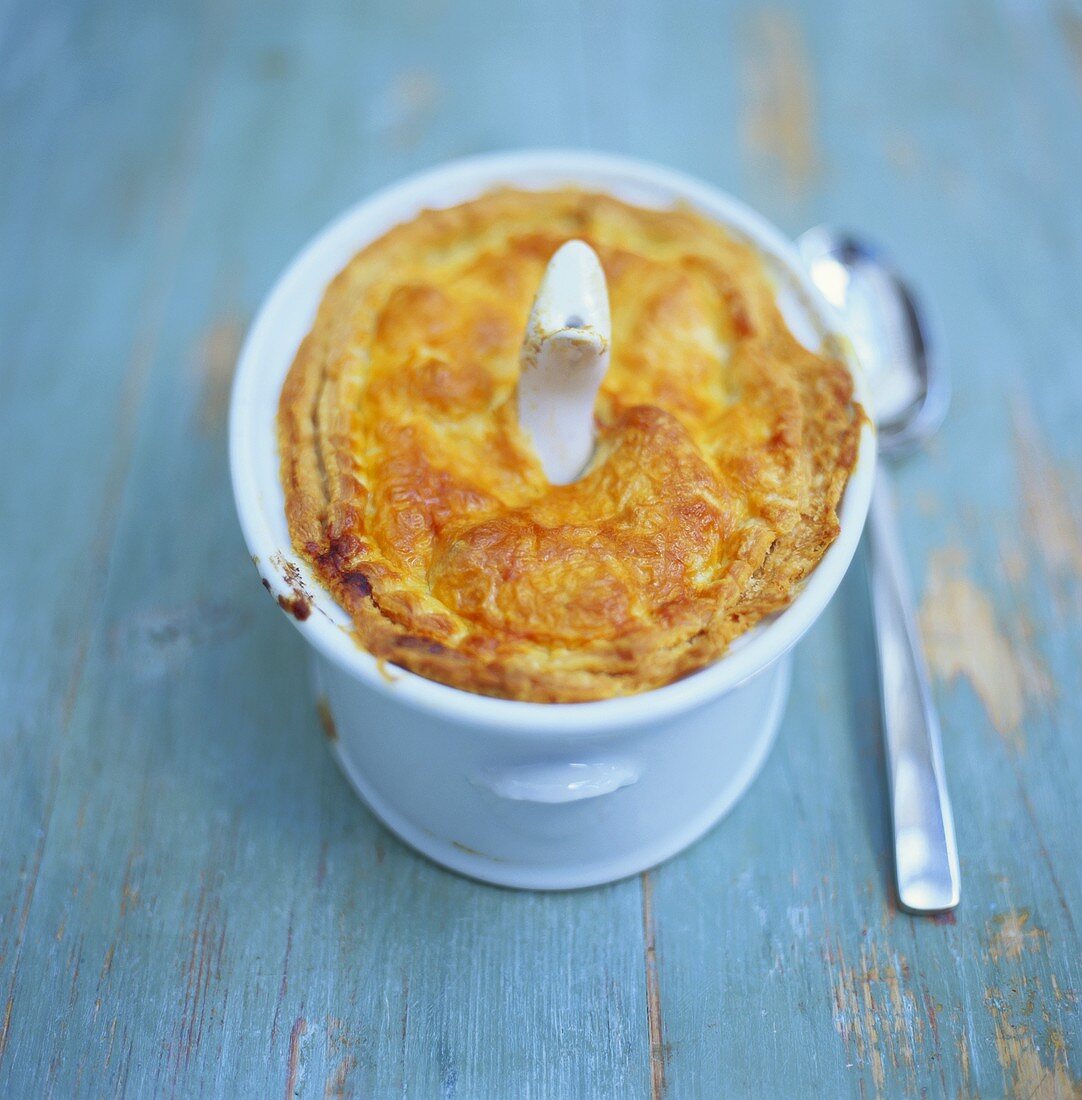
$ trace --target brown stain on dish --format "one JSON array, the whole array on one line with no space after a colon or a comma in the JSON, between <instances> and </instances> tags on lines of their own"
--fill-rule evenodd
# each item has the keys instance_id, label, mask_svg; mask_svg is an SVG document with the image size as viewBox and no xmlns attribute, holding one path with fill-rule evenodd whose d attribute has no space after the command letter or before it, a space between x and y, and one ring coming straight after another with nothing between
<instances>
[{"instance_id":1,"label":"brown stain on dish","mask_svg":"<svg viewBox=\"0 0 1082 1100\"><path fill-rule=\"evenodd\" d=\"M751 19L745 39L747 45L743 60L743 142L753 160L761 162L768 171L778 175L790 196L797 197L807 190L818 172L818 156L815 138L812 68L803 32L793 15L777 9L763 9Z\"/></svg>"},{"instance_id":2,"label":"brown stain on dish","mask_svg":"<svg viewBox=\"0 0 1082 1100\"><path fill-rule=\"evenodd\" d=\"M328 1076L324 1090L324 1098L343 1098L352 1094L348 1089L349 1076L358 1063L355 1054L346 1054L338 1063L332 1074Z\"/></svg>"},{"instance_id":3,"label":"brown stain on dish","mask_svg":"<svg viewBox=\"0 0 1082 1100\"><path fill-rule=\"evenodd\" d=\"M956 548L945 548L931 554L924 596L920 606L919 619L926 654L933 672L948 683L961 676L971 684L995 728L1018 750L1025 749L1021 726L1029 697L1047 700L1054 694L1053 683L1041 659L1020 639L1012 640L1001 628L989 596L968 576L965 553Z\"/></svg>"},{"instance_id":4,"label":"brown stain on dish","mask_svg":"<svg viewBox=\"0 0 1082 1100\"><path fill-rule=\"evenodd\" d=\"M1040 1047L1029 1024L1012 1018L998 990L989 989L986 996L986 1002L993 1024L993 1035L996 1052L1010 1095L1025 1097L1029 1100L1078 1100L1082 1095L1082 1081L1071 1074L1063 1046L1056 1043L1052 1035L1045 1048L1051 1056L1050 1065L1042 1059Z\"/></svg>"},{"instance_id":5,"label":"brown stain on dish","mask_svg":"<svg viewBox=\"0 0 1082 1100\"><path fill-rule=\"evenodd\" d=\"M330 707L329 701L325 695L317 697L316 707L321 727L327 740L333 743L338 740L338 734L333 714Z\"/></svg>"},{"instance_id":6,"label":"brown stain on dish","mask_svg":"<svg viewBox=\"0 0 1082 1100\"><path fill-rule=\"evenodd\" d=\"M453 847L467 854L493 862L502 863L506 861L497 857L492 856L455 840L451 841Z\"/></svg>"},{"instance_id":7,"label":"brown stain on dish","mask_svg":"<svg viewBox=\"0 0 1082 1100\"><path fill-rule=\"evenodd\" d=\"M656 925L653 906L653 885L652 872L646 871L641 876L642 912L644 944L644 960L647 1002L647 1017L652 1100L660 1100L666 1093L666 1052L661 1004L656 943Z\"/></svg>"},{"instance_id":8,"label":"brown stain on dish","mask_svg":"<svg viewBox=\"0 0 1082 1100\"><path fill-rule=\"evenodd\" d=\"M992 918L987 927L987 942L989 954L994 962L1019 960L1025 952L1039 948L1047 938L1047 933L1042 929L1030 923L1031 915L1029 909L1012 910Z\"/></svg>"},{"instance_id":9,"label":"brown stain on dish","mask_svg":"<svg viewBox=\"0 0 1082 1100\"><path fill-rule=\"evenodd\" d=\"M291 588L290 595L278 594L276 598L280 607L299 621L305 621L311 616L313 601L304 584L299 568L281 554L275 554L270 561L280 572L285 582ZM267 579L263 578L263 586L274 595L273 590Z\"/></svg>"},{"instance_id":10,"label":"brown stain on dish","mask_svg":"<svg viewBox=\"0 0 1082 1100\"><path fill-rule=\"evenodd\" d=\"M246 330L246 323L238 316L228 315L216 320L203 334L199 342L197 360L200 378L199 423L205 434L214 434L224 427L233 377Z\"/></svg>"},{"instance_id":11,"label":"brown stain on dish","mask_svg":"<svg viewBox=\"0 0 1082 1100\"><path fill-rule=\"evenodd\" d=\"M277 601L280 607L299 621L306 621L311 615L311 604L306 594L302 592L295 592L289 596L279 595Z\"/></svg>"}]
</instances>

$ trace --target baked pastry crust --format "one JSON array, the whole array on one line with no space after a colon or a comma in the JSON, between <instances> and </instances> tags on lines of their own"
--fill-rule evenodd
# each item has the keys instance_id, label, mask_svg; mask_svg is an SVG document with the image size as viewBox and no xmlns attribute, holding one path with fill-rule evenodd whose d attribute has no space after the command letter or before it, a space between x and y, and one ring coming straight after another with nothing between
<instances>
[{"instance_id":1,"label":"baked pastry crust","mask_svg":"<svg viewBox=\"0 0 1082 1100\"><path fill-rule=\"evenodd\" d=\"M570 189L546 192L500 189L452 209L426 211L364 248L331 283L281 391L278 426L287 517L293 544L352 618L357 642L378 657L454 687L512 699L569 702L608 698L663 686L716 660L736 636L790 601L839 531L837 507L857 455L862 418L844 363L806 350L786 328L758 253L691 209L645 210L604 195ZM572 485L550 486L518 424L514 405L520 346L534 295L550 255L570 238L582 238L598 252L608 278L613 328L611 363L596 406L599 446L584 476Z\"/></svg>"}]
</instances>

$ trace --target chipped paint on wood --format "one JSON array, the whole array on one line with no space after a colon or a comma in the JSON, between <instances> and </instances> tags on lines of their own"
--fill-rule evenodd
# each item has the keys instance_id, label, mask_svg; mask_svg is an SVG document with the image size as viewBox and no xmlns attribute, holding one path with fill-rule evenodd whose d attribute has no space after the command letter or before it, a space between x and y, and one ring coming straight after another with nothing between
<instances>
[{"instance_id":1,"label":"chipped paint on wood","mask_svg":"<svg viewBox=\"0 0 1082 1100\"><path fill-rule=\"evenodd\" d=\"M218 319L208 328L201 338L197 353L200 383L199 422L204 432L211 434L224 430L232 381L245 334L246 326L243 320L232 314Z\"/></svg>"},{"instance_id":2,"label":"chipped paint on wood","mask_svg":"<svg viewBox=\"0 0 1082 1100\"><path fill-rule=\"evenodd\" d=\"M1026 745L1021 727L1028 699L1048 700L1054 691L1050 675L1038 656L1025 647L1021 639L1010 639L998 622L990 597L968 575L965 553L955 547L935 551L929 559L927 579L919 613L920 628L930 667L947 683L961 676L971 684L996 729L1018 750Z\"/></svg>"},{"instance_id":3,"label":"chipped paint on wood","mask_svg":"<svg viewBox=\"0 0 1082 1100\"><path fill-rule=\"evenodd\" d=\"M996 990L990 990L988 996L988 1008L994 1024L994 1044L1005 1082L1011 1096L1023 1097L1027 1100L1078 1100L1082 1095L1082 1080L1071 1073L1062 1050L1050 1035L1043 1051L1033 1032L1031 1024L1013 1017Z\"/></svg>"},{"instance_id":4,"label":"chipped paint on wood","mask_svg":"<svg viewBox=\"0 0 1082 1100\"><path fill-rule=\"evenodd\" d=\"M765 170L778 174L790 196L796 197L808 189L819 168L815 134L815 112L812 68L802 30L793 15L779 9L762 9L753 16L743 39L742 73L743 143L752 160L762 163Z\"/></svg>"},{"instance_id":5,"label":"chipped paint on wood","mask_svg":"<svg viewBox=\"0 0 1082 1100\"><path fill-rule=\"evenodd\" d=\"M1029 564L1022 546L1012 533L1005 532L1000 534L999 541L999 555L1003 576L1012 586L1017 587L1025 580L1029 570Z\"/></svg>"},{"instance_id":6,"label":"chipped paint on wood","mask_svg":"<svg viewBox=\"0 0 1082 1100\"><path fill-rule=\"evenodd\" d=\"M666 1091L665 1060L666 1054L662 1016L656 941L656 927L653 905L653 885L651 872L641 875L642 911L645 977L646 985L647 1029L649 1037L649 1057L651 1081L651 1095L654 1100L662 1100Z\"/></svg>"},{"instance_id":7,"label":"chipped paint on wood","mask_svg":"<svg viewBox=\"0 0 1082 1100\"><path fill-rule=\"evenodd\" d=\"M857 964L850 965L839 948L835 947L828 956L833 994L833 1013L835 1028L849 1054L861 1065L869 1068L874 1089L878 1095L886 1090L888 1080L896 1080L900 1069L906 1081L915 1081L916 1057L925 1041L924 1015L906 977L909 967L903 955L893 953L884 958L877 943L861 943Z\"/></svg>"},{"instance_id":8,"label":"chipped paint on wood","mask_svg":"<svg viewBox=\"0 0 1082 1100\"><path fill-rule=\"evenodd\" d=\"M1059 467L1048 451L1046 442L1028 404L1017 399L1013 404L1014 448L1021 499L1025 514L1027 541L1031 554L1041 563L1054 583L1058 606L1065 613L1082 612L1082 502L1077 487Z\"/></svg>"},{"instance_id":9,"label":"chipped paint on wood","mask_svg":"<svg viewBox=\"0 0 1082 1100\"><path fill-rule=\"evenodd\" d=\"M307 1024L304 1016L298 1016L295 1020L291 1029L289 1047L285 1088L285 1100L292 1100L297 1092L299 1080L298 1076L300 1049L300 1043L306 1032Z\"/></svg>"},{"instance_id":10,"label":"chipped paint on wood","mask_svg":"<svg viewBox=\"0 0 1082 1100\"><path fill-rule=\"evenodd\" d=\"M1024 952L1038 948L1047 939L1047 933L1042 929L1030 924L1031 914L1026 908L997 915L988 925L987 934L988 951L994 962L1017 960L1021 958Z\"/></svg>"}]
</instances>

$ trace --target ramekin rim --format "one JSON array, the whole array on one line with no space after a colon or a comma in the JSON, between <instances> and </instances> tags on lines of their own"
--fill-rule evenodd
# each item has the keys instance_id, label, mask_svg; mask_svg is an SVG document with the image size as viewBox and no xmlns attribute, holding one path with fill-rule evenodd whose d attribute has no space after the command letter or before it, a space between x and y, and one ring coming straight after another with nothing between
<instances>
[{"instance_id":1,"label":"ramekin rim","mask_svg":"<svg viewBox=\"0 0 1082 1100\"><path fill-rule=\"evenodd\" d=\"M318 611L320 597L335 603L330 593L313 581L313 613L302 619L292 616L294 625L320 654L382 694L455 724L534 734L550 732L566 736L638 728L688 712L725 693L760 672L786 653L820 616L843 578L859 543L869 505L876 463L875 430L869 422L862 431L857 459L839 509L840 532L787 608L755 628L752 635L709 665L673 683L631 695L580 703L547 703L496 698L449 686L394 666L390 669L360 646L351 635ZM550 185L566 175L566 182L590 187L589 175L623 176L628 184L660 189L743 232L776 261L797 284L825 330L840 335L844 330L836 313L816 289L789 239L758 213L719 188L678 171L621 155L572 149L546 148L489 153L446 162L401 179L358 201L309 239L283 270L264 299L243 343L232 388L229 425L230 466L238 517L250 553L274 595L290 596L289 582L261 566L279 554L308 572L289 544L282 546L269 526L251 467L251 407L247 391L259 383L260 369L256 354L260 333L288 293L355 222L378 220L378 211L396 203L418 202L416 209L444 204L440 197L464 184L478 193L502 182L523 186L520 178L531 173L550 174ZM853 377L857 401L870 410L867 381L848 341L841 348ZM361 237L351 246L354 251L365 243ZM273 433L274 423L262 427Z\"/></svg>"}]
</instances>

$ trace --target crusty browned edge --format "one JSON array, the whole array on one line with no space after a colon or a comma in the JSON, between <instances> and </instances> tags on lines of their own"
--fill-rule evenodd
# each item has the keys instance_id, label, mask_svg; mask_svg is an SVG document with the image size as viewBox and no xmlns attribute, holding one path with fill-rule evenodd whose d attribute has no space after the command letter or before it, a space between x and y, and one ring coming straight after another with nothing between
<instances>
[{"instance_id":1,"label":"crusty browned edge","mask_svg":"<svg viewBox=\"0 0 1082 1100\"><path fill-rule=\"evenodd\" d=\"M805 399L828 413L821 422L811 418L820 432L812 451L817 454L830 435L837 443L837 451L825 470L821 465L815 512L804 516L801 538L791 545L758 547L758 559L768 559L782 582L760 586L750 569L743 594L731 610L726 621L665 652L630 637L621 641L623 662L643 669L639 677L617 676L603 670L537 671L500 656L481 658L457 650L400 624L382 610L366 568L348 564L352 547L334 519L326 517L328 472L318 468L318 448L313 445L313 416L323 382L310 370L315 328L298 351L280 395L278 428L287 519L294 548L310 562L320 579L352 617L356 642L376 657L433 680L471 692L511 699L545 702L575 702L602 699L658 687L694 673L721 656L733 638L789 604L801 590L803 581L839 533L837 508L857 458L865 412L853 399L852 377L842 361L815 357L821 370L809 373ZM748 560L757 560L753 549Z\"/></svg>"}]
</instances>

